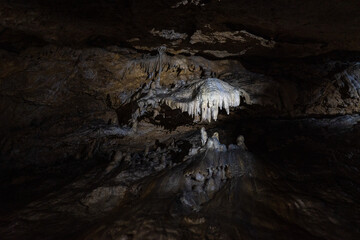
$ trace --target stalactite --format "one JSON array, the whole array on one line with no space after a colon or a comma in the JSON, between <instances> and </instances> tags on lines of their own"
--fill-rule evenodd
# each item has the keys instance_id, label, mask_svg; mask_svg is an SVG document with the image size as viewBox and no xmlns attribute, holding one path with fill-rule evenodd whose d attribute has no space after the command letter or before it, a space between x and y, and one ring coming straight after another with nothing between
<instances>
[{"instance_id":1,"label":"stalactite","mask_svg":"<svg viewBox=\"0 0 360 240\"><path fill-rule=\"evenodd\" d=\"M194 122L200 119L203 121L206 120L210 123L212 119L216 121L219 113L219 109L225 109L228 115L230 112L230 107L238 107L240 104L242 96L247 104L252 104L249 96L243 89L238 89L219 79L211 78L193 81L192 83L180 85L171 90L159 88L156 87L156 83L152 82L149 89L144 89L145 96L138 100L137 100L139 108L133 113L133 120L135 120L149 110L155 111L156 109L160 108L161 103L168 105L171 109L179 109L183 112L186 112L194 118Z\"/></svg>"},{"instance_id":2,"label":"stalactite","mask_svg":"<svg viewBox=\"0 0 360 240\"><path fill-rule=\"evenodd\" d=\"M199 69L201 71L205 71L203 64L207 64L196 59L191 59L189 64L189 60L181 57L172 57L165 54L166 47L162 46L157 49L159 54L155 56L152 56L148 54L143 56L142 58L135 59L128 62L121 71L120 75L123 80L126 76L137 70L140 70L147 74L147 79L156 79L157 82L160 82L161 73L166 72L171 70L178 73L189 70L189 72L193 72L195 69ZM159 85L156 86L159 87Z\"/></svg>"},{"instance_id":3,"label":"stalactite","mask_svg":"<svg viewBox=\"0 0 360 240\"><path fill-rule=\"evenodd\" d=\"M162 100L164 103L174 109L181 109L182 112L187 112L194 118L201 116L201 120L206 120L210 123L212 119L216 121L219 113L219 109L225 109L228 115L229 114L230 108L239 106L241 97L245 97L245 102L249 104L251 103L249 96L245 91L237 89L225 82L215 78L210 78L203 80L199 80L189 85L181 87Z\"/></svg>"}]
</instances>

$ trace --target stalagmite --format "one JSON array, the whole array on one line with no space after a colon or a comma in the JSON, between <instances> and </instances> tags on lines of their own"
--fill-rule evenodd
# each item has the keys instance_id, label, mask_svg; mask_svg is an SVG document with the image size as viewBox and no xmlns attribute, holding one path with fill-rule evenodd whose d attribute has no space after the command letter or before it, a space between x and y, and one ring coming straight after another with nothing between
<instances>
[{"instance_id":1,"label":"stalagmite","mask_svg":"<svg viewBox=\"0 0 360 240\"><path fill-rule=\"evenodd\" d=\"M245 140L243 136L241 135L239 135L237 139L237 145L240 147L242 148L240 149L247 150L247 148L245 144Z\"/></svg>"},{"instance_id":2,"label":"stalagmite","mask_svg":"<svg viewBox=\"0 0 360 240\"><path fill-rule=\"evenodd\" d=\"M158 78L156 80L156 87L158 88L162 87L160 85L161 74L162 70L162 56L165 51L166 51L166 47L165 46L161 46L156 50L158 50L159 58L159 69Z\"/></svg>"},{"instance_id":3,"label":"stalagmite","mask_svg":"<svg viewBox=\"0 0 360 240\"><path fill-rule=\"evenodd\" d=\"M203 147L206 143L208 138L207 136L207 133L204 127L202 127L201 130L201 139L202 145Z\"/></svg>"}]
</instances>

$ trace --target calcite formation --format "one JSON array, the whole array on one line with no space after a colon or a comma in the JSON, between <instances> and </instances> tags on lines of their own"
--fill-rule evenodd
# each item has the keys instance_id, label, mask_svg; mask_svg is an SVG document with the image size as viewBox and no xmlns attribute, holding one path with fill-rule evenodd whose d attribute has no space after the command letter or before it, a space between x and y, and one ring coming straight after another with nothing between
<instances>
[{"instance_id":1,"label":"calcite formation","mask_svg":"<svg viewBox=\"0 0 360 240\"><path fill-rule=\"evenodd\" d=\"M170 96L163 99L164 103L174 109L181 109L182 112L187 112L196 119L206 120L210 123L212 119L216 121L219 113L219 109L225 109L228 115L231 107L238 107L241 101L241 97L244 97L246 103L250 103L250 99L248 95L245 91L238 89L219 79L213 78L207 78L209 79L195 81L192 84L181 87L172 93Z\"/></svg>"},{"instance_id":2,"label":"calcite formation","mask_svg":"<svg viewBox=\"0 0 360 240\"><path fill-rule=\"evenodd\" d=\"M172 89L171 90L158 86L158 80L156 80L137 94L139 96L144 96L137 99L138 109L132 114L132 121L135 122L139 117L143 116L146 112L153 111L155 118L158 114L158 110L163 103L173 109L179 109L183 112L187 112L197 122L198 120L211 122L212 119L216 121L220 110L225 109L226 113L230 114L230 107L239 107L242 99L247 105L252 103L248 94L244 90L234 87L227 83L217 78L207 78L193 81L189 83L181 82Z\"/></svg>"}]
</instances>

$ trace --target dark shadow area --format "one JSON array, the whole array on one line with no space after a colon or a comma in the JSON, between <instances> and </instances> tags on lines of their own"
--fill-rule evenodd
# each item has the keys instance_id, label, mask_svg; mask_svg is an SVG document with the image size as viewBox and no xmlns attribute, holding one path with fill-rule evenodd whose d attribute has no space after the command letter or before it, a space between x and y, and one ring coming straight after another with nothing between
<instances>
[{"instance_id":1,"label":"dark shadow area","mask_svg":"<svg viewBox=\"0 0 360 240\"><path fill-rule=\"evenodd\" d=\"M193 119L189 114L181 112L181 110L177 109L172 109L168 106L164 104L161 106L161 110L159 114L159 115L154 118L153 118L149 116L154 113L149 113L148 116L144 116L143 119L147 117L149 117L149 122L157 126L161 126L162 127L166 130L174 131L177 127L185 125L191 125L195 124Z\"/></svg>"}]
</instances>

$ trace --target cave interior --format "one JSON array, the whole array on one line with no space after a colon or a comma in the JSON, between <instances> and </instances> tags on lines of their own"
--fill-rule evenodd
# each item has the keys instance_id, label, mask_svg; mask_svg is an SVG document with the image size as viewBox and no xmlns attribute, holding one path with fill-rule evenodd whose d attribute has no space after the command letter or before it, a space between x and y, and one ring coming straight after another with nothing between
<instances>
[{"instance_id":1,"label":"cave interior","mask_svg":"<svg viewBox=\"0 0 360 240\"><path fill-rule=\"evenodd\" d=\"M119 240L142 239L244 239L309 239L319 240L360 239L360 6L358 1L229 0L5 0L0 3L0 239L8 240L89 239Z\"/></svg>"}]
</instances>

